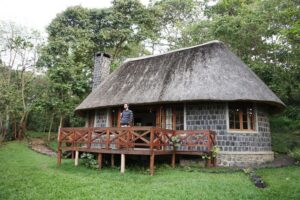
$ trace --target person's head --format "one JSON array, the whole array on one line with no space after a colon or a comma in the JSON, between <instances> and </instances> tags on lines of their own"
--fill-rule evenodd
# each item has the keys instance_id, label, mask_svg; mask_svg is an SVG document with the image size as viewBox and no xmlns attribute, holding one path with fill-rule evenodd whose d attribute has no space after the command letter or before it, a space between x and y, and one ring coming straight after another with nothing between
<instances>
[{"instance_id":1,"label":"person's head","mask_svg":"<svg viewBox=\"0 0 300 200\"><path fill-rule=\"evenodd\" d=\"M129 104L125 103L124 105L124 109L128 109L129 108Z\"/></svg>"}]
</instances>

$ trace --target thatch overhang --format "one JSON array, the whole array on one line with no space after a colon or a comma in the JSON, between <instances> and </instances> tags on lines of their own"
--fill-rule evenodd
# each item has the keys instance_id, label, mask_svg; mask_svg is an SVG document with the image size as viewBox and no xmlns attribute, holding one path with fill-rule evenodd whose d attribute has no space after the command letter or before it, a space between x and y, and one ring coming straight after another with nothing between
<instances>
[{"instance_id":1,"label":"thatch overhang","mask_svg":"<svg viewBox=\"0 0 300 200\"><path fill-rule=\"evenodd\" d=\"M206 101L248 101L262 103L270 105L278 109L282 109L285 105L266 85L262 80L220 41L212 41L207 43L200 45L169 52L160 55L143 57L127 60L117 69L91 93L87 97L76 109L77 112L96 108L116 106L126 103L133 104L151 104L177 102Z\"/></svg>"}]
</instances>

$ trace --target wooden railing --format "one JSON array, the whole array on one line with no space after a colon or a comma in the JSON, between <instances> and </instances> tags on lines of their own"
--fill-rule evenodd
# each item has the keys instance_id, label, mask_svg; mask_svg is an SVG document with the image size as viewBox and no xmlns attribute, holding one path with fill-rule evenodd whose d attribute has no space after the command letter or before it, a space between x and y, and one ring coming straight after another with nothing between
<instances>
[{"instance_id":1,"label":"wooden railing","mask_svg":"<svg viewBox=\"0 0 300 200\"><path fill-rule=\"evenodd\" d=\"M195 152L210 152L215 144L215 134L213 131L209 130L177 130L179 131L175 131L175 136L179 137L180 142L177 148L177 151L182 153L190 151Z\"/></svg>"},{"instance_id":2,"label":"wooden railing","mask_svg":"<svg viewBox=\"0 0 300 200\"><path fill-rule=\"evenodd\" d=\"M65 148L73 149L78 148L95 149L118 150L122 149L129 150L134 150L137 148L149 149L150 151L159 150L166 151L171 150L175 150L182 153L195 152L209 152L213 147L215 140L215 136L213 132L209 130L198 130L189 131L187 130L177 131L155 127L123 127L121 128L111 127L105 128L60 128L58 139L58 150ZM174 144L171 139L173 136L177 136L180 140L178 144Z\"/></svg>"}]
</instances>

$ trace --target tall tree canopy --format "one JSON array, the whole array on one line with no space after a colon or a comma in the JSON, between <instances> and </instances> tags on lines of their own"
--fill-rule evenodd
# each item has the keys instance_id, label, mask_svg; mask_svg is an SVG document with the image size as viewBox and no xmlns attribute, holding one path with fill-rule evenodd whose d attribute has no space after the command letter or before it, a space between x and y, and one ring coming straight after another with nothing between
<instances>
[{"instance_id":1,"label":"tall tree canopy","mask_svg":"<svg viewBox=\"0 0 300 200\"><path fill-rule=\"evenodd\" d=\"M146 53L143 41L154 38L156 34L157 24L154 19L155 12L147 8L137 0L113 0L112 7L105 9L89 9L79 6L71 7L59 14L50 24L47 29L49 35L47 43L43 49L39 64L48 68L48 76L51 82L51 89L53 92L56 104L60 108L58 112L61 116L61 122L67 113L72 113L75 106L90 91L91 79L91 70L93 66L93 55L99 51L112 54L112 68L115 68L125 57L142 55Z\"/></svg>"},{"instance_id":2,"label":"tall tree canopy","mask_svg":"<svg viewBox=\"0 0 300 200\"><path fill-rule=\"evenodd\" d=\"M187 46L202 43L213 39L217 39L224 42L265 81L282 100L289 104L300 104L300 80L299 67L300 23L300 9L298 0L288 0L284 1L276 0L267 0L263 1L255 0L220 0L218 3L212 6L207 5L204 11L206 18L190 24L184 27L183 34L177 39L177 46Z\"/></svg>"}]
</instances>

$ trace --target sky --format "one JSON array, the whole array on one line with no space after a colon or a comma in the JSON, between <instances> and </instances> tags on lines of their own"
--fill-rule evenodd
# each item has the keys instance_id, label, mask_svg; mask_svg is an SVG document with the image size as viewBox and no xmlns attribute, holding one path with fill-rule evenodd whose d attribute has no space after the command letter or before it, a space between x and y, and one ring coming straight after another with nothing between
<instances>
[{"instance_id":1,"label":"sky","mask_svg":"<svg viewBox=\"0 0 300 200\"><path fill-rule=\"evenodd\" d=\"M42 33L45 33L45 29L52 19L54 19L57 14L63 11L70 6L80 5L84 7L91 8L106 8L110 6L112 0L0 0L0 20L5 21L11 21L17 24L38 30ZM150 0L141 0L142 4L147 4Z\"/></svg>"}]
</instances>

